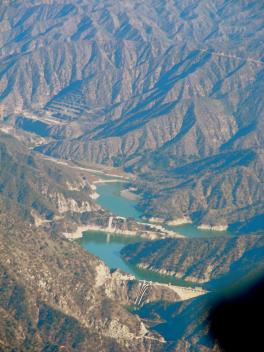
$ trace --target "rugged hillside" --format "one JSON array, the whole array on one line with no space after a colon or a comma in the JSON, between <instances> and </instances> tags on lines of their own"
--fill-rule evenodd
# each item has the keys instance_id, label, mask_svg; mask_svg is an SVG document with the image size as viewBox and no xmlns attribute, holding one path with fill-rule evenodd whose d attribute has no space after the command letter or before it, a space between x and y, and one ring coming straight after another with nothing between
<instances>
[{"instance_id":1,"label":"rugged hillside","mask_svg":"<svg viewBox=\"0 0 264 352\"><path fill-rule=\"evenodd\" d=\"M41 225L46 222L64 217L66 213L73 212L80 213L94 211L99 209L91 197L92 191L86 176L83 172L77 172L62 165L58 165L48 160L40 158L28 150L24 145L14 138L5 134L0 134L0 195L5 198L11 209L13 205L19 205L20 209L20 213L24 219L30 220L36 225Z\"/></svg>"},{"instance_id":2,"label":"rugged hillside","mask_svg":"<svg viewBox=\"0 0 264 352\"><path fill-rule=\"evenodd\" d=\"M0 262L0 310L2 318L0 324L0 351L7 351L45 351L53 351L65 348L68 351L92 351L96 349L103 351L159 351L161 346L157 334L148 333L146 328L138 317L129 313L122 305L132 303L135 297L133 293L132 285L129 289L129 295L125 293L126 281L122 281L122 276L111 277L109 270L101 261L67 240L57 237L50 237L47 233L39 232L19 221L13 214L12 218L3 212L5 205L1 201L0 224L0 249L1 253ZM158 293L152 299L160 299L164 293ZM165 296L177 299L175 294L168 295L165 291Z\"/></svg>"},{"instance_id":3,"label":"rugged hillside","mask_svg":"<svg viewBox=\"0 0 264 352\"><path fill-rule=\"evenodd\" d=\"M150 224L138 223L132 219L127 219L114 216L100 207L94 200L98 195L94 190L93 180L106 176L102 170L82 167L72 162L66 162L44 157L28 149L24 143L9 135L0 133L0 195L11 213L16 207L20 218L53 234L63 234L67 237L72 238L80 236L81 232L89 229L121 233L132 235L140 235L151 238L156 238L171 235L169 231L155 227ZM107 176L111 175L112 170L107 170ZM96 177L92 171L98 172Z\"/></svg>"},{"instance_id":4,"label":"rugged hillside","mask_svg":"<svg viewBox=\"0 0 264 352\"><path fill-rule=\"evenodd\" d=\"M123 257L130 263L135 264L140 267L167 274L190 281L202 283L206 283L208 287L214 287L229 283L245 275L264 270L264 260L263 256L264 248L264 235L254 236L253 235L230 238L219 237L217 238L188 238L168 239L137 243L126 246L122 251Z\"/></svg>"},{"instance_id":5,"label":"rugged hillside","mask_svg":"<svg viewBox=\"0 0 264 352\"><path fill-rule=\"evenodd\" d=\"M188 214L194 221L208 223L238 223L243 220L253 221L263 214L263 178L264 174L263 145L263 55L264 7L261 1L232 2L225 0L176 1L146 0L142 2L118 1L37 1L4 1L0 7L0 23L2 30L0 36L0 110L5 130L19 129L40 136L38 151L56 156L125 167L138 175L144 200L141 204L147 214L173 218Z\"/></svg>"}]
</instances>

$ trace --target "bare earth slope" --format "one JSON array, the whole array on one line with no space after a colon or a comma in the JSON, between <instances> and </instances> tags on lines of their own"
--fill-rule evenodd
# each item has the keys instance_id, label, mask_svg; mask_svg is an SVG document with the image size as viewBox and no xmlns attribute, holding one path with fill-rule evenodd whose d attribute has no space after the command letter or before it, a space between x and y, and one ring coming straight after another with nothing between
<instances>
[{"instance_id":1,"label":"bare earth slope","mask_svg":"<svg viewBox=\"0 0 264 352\"><path fill-rule=\"evenodd\" d=\"M39 226L53 220L64 218L68 213L73 212L80 213L96 211L99 209L91 197L92 190L88 181L85 173L68 168L62 165L57 165L50 161L39 157L33 152L27 149L25 145L16 139L6 134L0 133L0 195L5 198L6 203L12 208L14 204L19 205L22 218L30 221L36 225Z\"/></svg>"},{"instance_id":2,"label":"bare earth slope","mask_svg":"<svg viewBox=\"0 0 264 352\"><path fill-rule=\"evenodd\" d=\"M159 351L161 346L158 336L148 334L149 339L144 337L148 331L139 318L129 313L122 305L129 302L128 294L121 295L125 287L125 280L121 290L115 279L111 277L109 270L101 261L72 243L57 236L52 238L49 234L37 231L16 219L14 212L12 219L3 210L5 206L1 200L0 225L0 310L1 314L0 329L0 351L53 351L65 348L69 351L93 351L97 349L101 351Z\"/></svg>"},{"instance_id":3,"label":"bare earth slope","mask_svg":"<svg viewBox=\"0 0 264 352\"><path fill-rule=\"evenodd\" d=\"M149 215L157 214L173 218L187 214L195 221L214 224L233 223L240 229L240 222L245 220L254 221L263 214L263 178L264 174L263 143L263 54L264 8L261 1L232 2L223 0L178 1L148 0L142 2L120 1L27 1L3 1L0 7L0 113L3 120L2 129L15 128L40 137L38 151L56 156L121 166L137 174L142 185L143 200L141 205Z\"/></svg>"}]
</instances>

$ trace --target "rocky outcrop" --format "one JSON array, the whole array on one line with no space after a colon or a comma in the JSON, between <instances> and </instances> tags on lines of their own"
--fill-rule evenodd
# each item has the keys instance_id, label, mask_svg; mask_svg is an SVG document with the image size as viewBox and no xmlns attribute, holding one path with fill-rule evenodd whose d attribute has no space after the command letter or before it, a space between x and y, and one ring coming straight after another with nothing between
<instances>
[{"instance_id":1,"label":"rocky outcrop","mask_svg":"<svg viewBox=\"0 0 264 352\"><path fill-rule=\"evenodd\" d=\"M138 280L132 275L123 272L117 269L109 276L105 277L105 282L107 286L106 291L110 298L122 300L126 303L130 303L132 306L139 307L152 302L160 301L171 302L187 300L207 293L207 291L200 288L188 287L166 284L143 280Z\"/></svg>"},{"instance_id":2,"label":"rocky outcrop","mask_svg":"<svg viewBox=\"0 0 264 352\"><path fill-rule=\"evenodd\" d=\"M0 26L3 30L0 37L1 58L0 101L4 129L16 128L30 139L32 135L41 137L37 150L56 157L124 167L139 176L141 181L142 206L147 217L180 218L187 214L194 222L216 225L253 219L263 214L263 101L261 93L263 89L263 30L262 26L263 10L259 1L255 0L250 3L206 0L190 5L188 1L177 2L160 0L155 2L147 0L142 4L119 0L100 5L94 0L70 5L64 1L41 1L36 7L28 0L1 4Z\"/></svg>"},{"instance_id":3,"label":"rocky outcrop","mask_svg":"<svg viewBox=\"0 0 264 352\"><path fill-rule=\"evenodd\" d=\"M0 324L0 347L6 351L14 349L25 351L35 346L38 350L42 350L44 346L51 345L58 349L65 348L70 351L91 351L91 348L97 348L101 351L115 350L120 351L132 351L161 350L161 337L157 334L152 334L144 324L142 320L128 312L122 305L132 303L128 297L118 292L120 286L104 264L99 260L71 242L56 236L51 237L48 233L38 232L31 227L22 223L13 216L11 220L3 211L5 205L1 202L0 223L0 284L1 290L0 309L2 318Z\"/></svg>"},{"instance_id":4,"label":"rocky outcrop","mask_svg":"<svg viewBox=\"0 0 264 352\"><path fill-rule=\"evenodd\" d=\"M57 164L47 159L41 158L27 149L25 145L16 139L8 135L0 134L0 165L1 169L0 180L0 192L2 196L7 197L10 203L18 204L22 208L21 213L24 219L29 220L39 225L41 221L44 223L66 215L71 212L80 213L95 211L101 208L95 202L90 195L94 193L84 171L72 169L65 164Z\"/></svg>"},{"instance_id":5,"label":"rocky outcrop","mask_svg":"<svg viewBox=\"0 0 264 352\"><path fill-rule=\"evenodd\" d=\"M3 0L0 5L0 127L1 131L0 156L0 195L4 200L9 217L1 238L1 266L0 327L1 349L27 351L32 344L36 349L67 350L134 351L169 350L160 346L159 336L146 336L142 320L130 314L110 297L119 292L101 288L112 276L96 259L82 252L64 239L56 238L56 233L74 233L77 226L83 224L110 231L131 234L139 232L156 237L170 234L158 226L148 227L116 218L109 221L109 214L93 220L94 214L99 209L94 202L96 196L83 174L37 157L33 151L61 158L121 167L137 175L136 186L141 200L139 205L147 217L169 220L187 217L196 224L208 224L216 230L227 224L238 232L263 232L264 196L263 119L263 4L260 0L245 1L209 0L197 1L147 0L141 1L119 0L100 1L40 0ZM216 280L223 274L252 269L252 262L261 267L263 250L261 237L251 238L191 241L152 242L137 248L138 260L142 266L201 282ZM171 347L178 351L188 351L196 348L201 351L210 349L197 334L200 328L195 325L195 306L164 307L162 319L169 311L176 314L170 325L185 322L188 315L193 319L176 333L181 336L180 344ZM14 206L20 218L30 221L31 226L24 229L20 222L12 223ZM11 133L32 148L30 153L14 139L10 138ZM32 229L34 224L47 230L35 235ZM135 291L124 286L124 299ZM46 236L50 231L55 238Z\"/></svg>"},{"instance_id":6,"label":"rocky outcrop","mask_svg":"<svg viewBox=\"0 0 264 352\"><path fill-rule=\"evenodd\" d=\"M59 213L74 212L80 213L89 212L93 209L96 208L94 205L91 205L91 201L78 201L72 198L66 198L63 194L59 193L52 193L54 194L49 194L48 196L56 207Z\"/></svg>"},{"instance_id":7,"label":"rocky outcrop","mask_svg":"<svg viewBox=\"0 0 264 352\"><path fill-rule=\"evenodd\" d=\"M172 302L181 300L181 296L174 290L167 285L159 285L155 283L151 283L146 281L140 281L136 280L133 276L125 274L118 270L111 274L111 279L106 280L105 284L106 286L106 292L110 298L119 300L124 302L133 306L141 306L146 303L151 302L162 300ZM146 292L141 296L144 285L148 285ZM142 298L138 305L137 303L139 298Z\"/></svg>"}]
</instances>

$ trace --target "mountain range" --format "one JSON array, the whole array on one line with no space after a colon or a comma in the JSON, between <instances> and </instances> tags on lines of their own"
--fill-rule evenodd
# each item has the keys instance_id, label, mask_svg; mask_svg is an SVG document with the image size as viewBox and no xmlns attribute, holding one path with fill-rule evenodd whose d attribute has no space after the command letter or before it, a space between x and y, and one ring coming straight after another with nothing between
<instances>
[{"instance_id":1,"label":"mountain range","mask_svg":"<svg viewBox=\"0 0 264 352\"><path fill-rule=\"evenodd\" d=\"M142 197L141 206L146 215L158 215L173 219L187 214L195 223L218 224L230 224L242 232L244 221L252 225L255 231L261 228L259 218L263 213L263 66L263 5L260 1L232 2L222 0L206 1L147 1L142 2L118 1L33 1L2 2L0 17L1 31L0 42L0 103L3 129L19 129L34 136L35 149L39 152L61 158L118 166L136 175Z\"/></svg>"},{"instance_id":2,"label":"mountain range","mask_svg":"<svg viewBox=\"0 0 264 352\"><path fill-rule=\"evenodd\" d=\"M264 44L264 3L258 0L244 1L212 0L1 0L0 5L0 314L0 351L88 351L221 352L217 341L209 336L209 311L215 303L215 292L227 285L249 279L263 270L264 192ZM136 266L197 284L196 288L146 282L120 270L111 270L99 259L71 240L88 227L115 233L144 235L150 240L128 245L121 252L128 264ZM143 222L115 216L98 205L95 182L115 177L125 179L129 184L128 193L137 199ZM233 236L219 236L207 238L177 238L170 226L181 222L212 229L228 229Z\"/></svg>"}]
</instances>

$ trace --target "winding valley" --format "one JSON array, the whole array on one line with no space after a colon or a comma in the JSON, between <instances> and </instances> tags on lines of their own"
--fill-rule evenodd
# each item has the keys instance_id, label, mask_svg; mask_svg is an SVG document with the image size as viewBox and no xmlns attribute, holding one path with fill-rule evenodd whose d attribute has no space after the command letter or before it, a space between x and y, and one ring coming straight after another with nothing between
<instances>
[{"instance_id":1,"label":"winding valley","mask_svg":"<svg viewBox=\"0 0 264 352\"><path fill-rule=\"evenodd\" d=\"M261 275L264 270L264 47L264 1L187 0L1 0L0 6L0 352L45 352L65 351L70 352L221 352L220 340L209 332L212 321L210 313L217 300ZM250 327L242 315L241 324L251 329L257 319L250 318ZM248 351L254 350L252 343L255 338L250 338Z\"/></svg>"}]
</instances>

